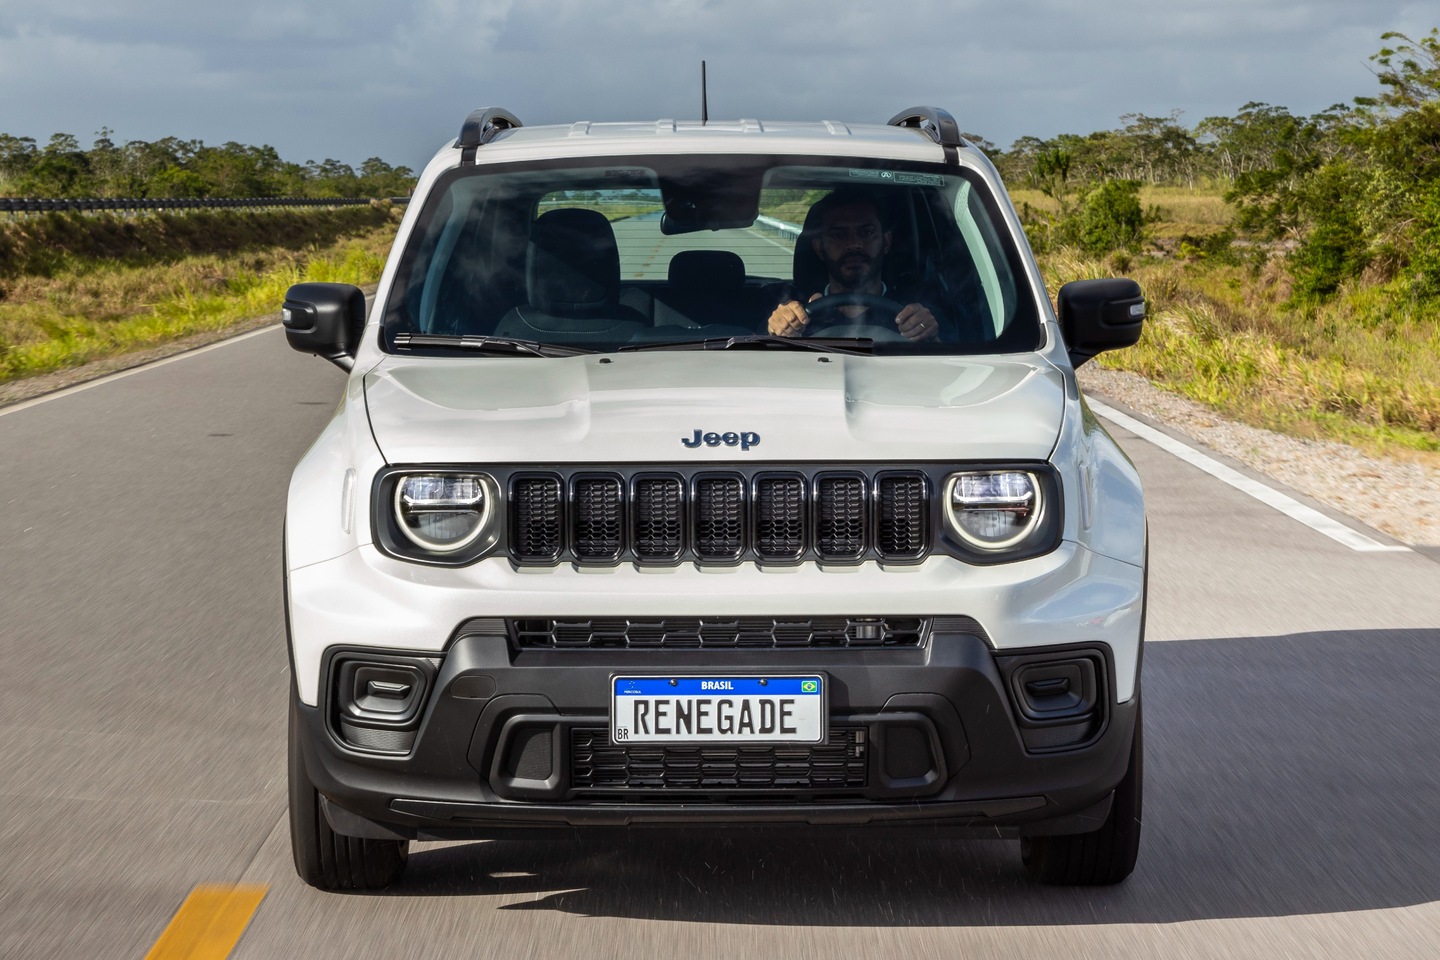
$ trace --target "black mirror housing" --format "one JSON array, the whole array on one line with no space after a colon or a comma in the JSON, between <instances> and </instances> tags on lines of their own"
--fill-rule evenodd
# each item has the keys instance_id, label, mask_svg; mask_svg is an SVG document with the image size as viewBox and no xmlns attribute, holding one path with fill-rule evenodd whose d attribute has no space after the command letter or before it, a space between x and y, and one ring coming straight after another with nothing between
<instances>
[{"instance_id":1,"label":"black mirror housing","mask_svg":"<svg viewBox=\"0 0 1440 960\"><path fill-rule=\"evenodd\" d=\"M289 345L296 350L321 356L348 371L352 368L364 328L366 316L366 298L361 288L348 284L311 282L292 285L288 290L282 310L282 321Z\"/></svg>"},{"instance_id":2,"label":"black mirror housing","mask_svg":"<svg viewBox=\"0 0 1440 960\"><path fill-rule=\"evenodd\" d=\"M1077 367L1102 352L1134 345L1140 339L1147 306L1140 287L1134 280L1118 278L1075 281L1062 285L1057 296L1057 314L1072 366Z\"/></svg>"}]
</instances>

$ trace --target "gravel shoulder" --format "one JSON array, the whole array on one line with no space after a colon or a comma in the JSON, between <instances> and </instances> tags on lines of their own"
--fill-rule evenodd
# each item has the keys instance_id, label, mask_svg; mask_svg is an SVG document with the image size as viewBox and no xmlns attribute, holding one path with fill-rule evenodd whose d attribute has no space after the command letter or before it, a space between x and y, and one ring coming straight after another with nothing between
<instances>
[{"instance_id":1,"label":"gravel shoulder","mask_svg":"<svg viewBox=\"0 0 1440 960\"><path fill-rule=\"evenodd\" d=\"M1198 403L1159 388L1138 374L1104 369L1090 363L1078 372L1084 392L1115 402L1287 486L1414 547L1440 548L1440 470L1420 463L1372 456L1345 444L1296 438L1235 422Z\"/></svg>"},{"instance_id":2,"label":"gravel shoulder","mask_svg":"<svg viewBox=\"0 0 1440 960\"><path fill-rule=\"evenodd\" d=\"M1345 444L1295 438L1231 421L1200 404L1161 389L1137 374L1103 369L1091 363L1080 370L1079 377L1083 390L1121 405L1322 503L1410 545L1440 550L1440 470L1420 463L1371 456ZM147 349L51 373L0 384L0 407L54 392L70 386L191 350L254 329L279 323L279 313L258 317L224 331L208 332Z\"/></svg>"}]
</instances>

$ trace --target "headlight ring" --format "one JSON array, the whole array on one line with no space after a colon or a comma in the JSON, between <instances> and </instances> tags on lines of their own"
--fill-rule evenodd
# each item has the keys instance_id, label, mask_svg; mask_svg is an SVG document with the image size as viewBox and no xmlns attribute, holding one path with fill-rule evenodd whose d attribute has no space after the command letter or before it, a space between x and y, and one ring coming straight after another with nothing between
<instances>
[{"instance_id":1,"label":"headlight ring","mask_svg":"<svg viewBox=\"0 0 1440 960\"><path fill-rule=\"evenodd\" d=\"M947 522L953 532L969 547L987 553L1004 552L1018 547L1031 537L1040 526L1046 506L1043 484L1033 472L1015 469L988 469L954 473L947 480L943 500Z\"/></svg>"},{"instance_id":2,"label":"headlight ring","mask_svg":"<svg viewBox=\"0 0 1440 960\"><path fill-rule=\"evenodd\" d=\"M434 472L418 472L399 475L395 478L392 511L395 527L405 540L425 553L447 558L470 548L492 529L498 497L493 481L484 475Z\"/></svg>"}]
</instances>

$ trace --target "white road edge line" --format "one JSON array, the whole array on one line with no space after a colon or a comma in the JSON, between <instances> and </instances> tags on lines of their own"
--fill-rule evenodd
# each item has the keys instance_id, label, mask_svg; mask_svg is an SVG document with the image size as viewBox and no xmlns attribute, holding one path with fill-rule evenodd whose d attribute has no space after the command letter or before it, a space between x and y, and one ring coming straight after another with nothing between
<instances>
[{"instance_id":1,"label":"white road edge line","mask_svg":"<svg viewBox=\"0 0 1440 960\"><path fill-rule=\"evenodd\" d=\"M0 407L0 417L68 396L165 365L183 360L279 329L281 324L276 323L203 346L120 371L4 407Z\"/></svg>"},{"instance_id":2,"label":"white road edge line","mask_svg":"<svg viewBox=\"0 0 1440 960\"><path fill-rule=\"evenodd\" d=\"M1204 472L1351 549L1360 552L1412 552L1408 546L1381 543L1264 484L1254 480L1171 437L1090 397L1086 397L1086 403L1092 411Z\"/></svg>"}]
</instances>

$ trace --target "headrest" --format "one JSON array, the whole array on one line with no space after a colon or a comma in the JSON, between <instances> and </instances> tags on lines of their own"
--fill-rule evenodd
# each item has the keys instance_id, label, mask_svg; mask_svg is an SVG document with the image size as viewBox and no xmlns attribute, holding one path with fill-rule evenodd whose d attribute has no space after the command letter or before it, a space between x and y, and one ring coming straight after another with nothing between
<instances>
[{"instance_id":1,"label":"headrest","mask_svg":"<svg viewBox=\"0 0 1440 960\"><path fill-rule=\"evenodd\" d=\"M806 217L800 234L795 243L792 262L792 277L799 299L807 299L811 294L821 292L829 282L828 275L823 263L813 250L812 241L818 234L822 211L817 203L812 206Z\"/></svg>"},{"instance_id":2,"label":"headrest","mask_svg":"<svg viewBox=\"0 0 1440 960\"><path fill-rule=\"evenodd\" d=\"M563 208L544 213L532 225L527 261L527 281L531 305L546 313L563 316L581 316L609 311L618 303L620 279L619 258L613 231L604 215L590 209Z\"/></svg>"},{"instance_id":3,"label":"headrest","mask_svg":"<svg viewBox=\"0 0 1440 960\"><path fill-rule=\"evenodd\" d=\"M732 251L720 250L688 250L675 254L670 261L668 271L669 284L674 289L694 294L731 293L740 291L744 288L745 268L742 258Z\"/></svg>"}]
</instances>

